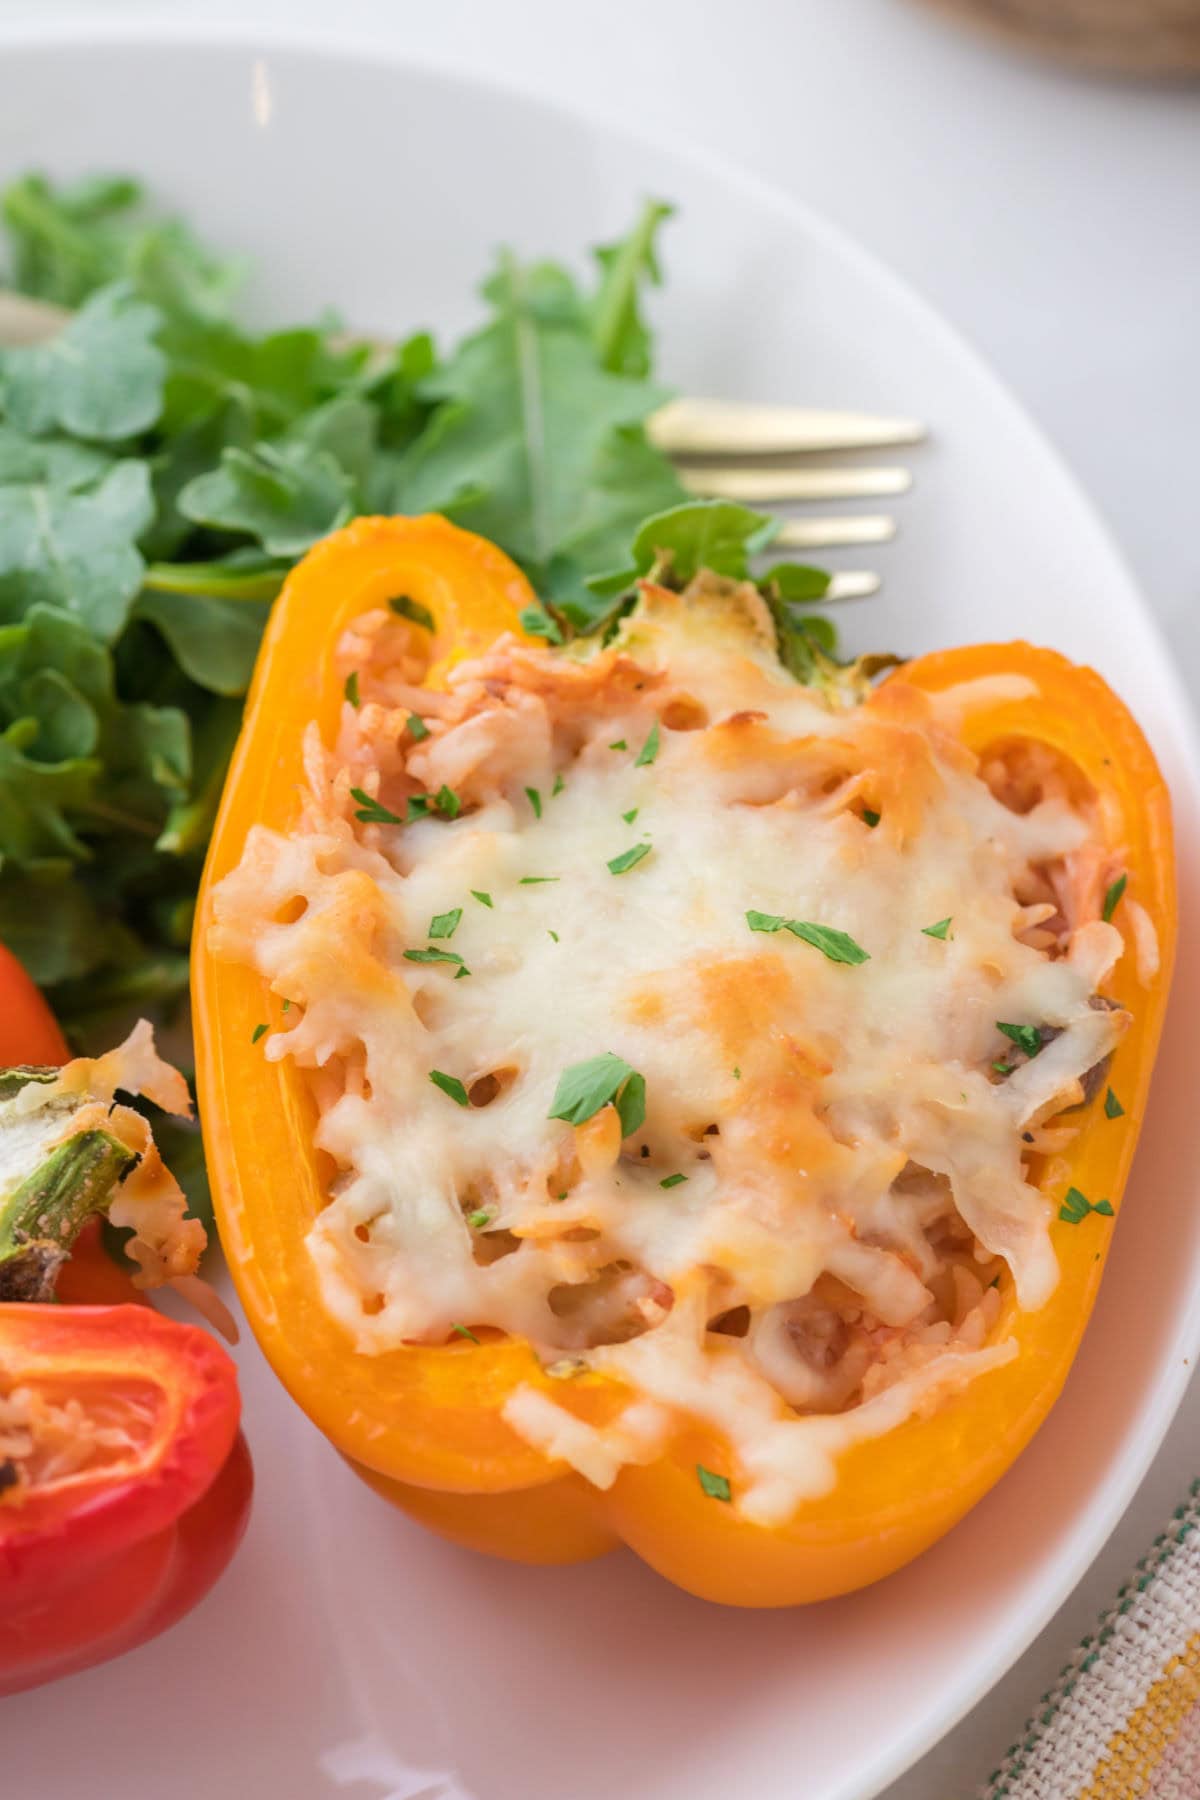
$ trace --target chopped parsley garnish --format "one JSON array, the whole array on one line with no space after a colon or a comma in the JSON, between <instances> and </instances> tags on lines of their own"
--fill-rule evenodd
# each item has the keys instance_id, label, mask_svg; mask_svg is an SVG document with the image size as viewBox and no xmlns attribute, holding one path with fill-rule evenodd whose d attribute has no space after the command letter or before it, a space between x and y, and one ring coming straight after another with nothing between
<instances>
[{"instance_id":1,"label":"chopped parsley garnish","mask_svg":"<svg viewBox=\"0 0 1200 1800\"><path fill-rule=\"evenodd\" d=\"M745 916L751 930L767 933L773 933L785 929L820 951L831 961L858 966L870 959L869 954L848 934L837 929L812 922L785 919L782 915L773 915L751 910Z\"/></svg>"},{"instance_id":2,"label":"chopped parsley garnish","mask_svg":"<svg viewBox=\"0 0 1200 1800\"><path fill-rule=\"evenodd\" d=\"M482 1229L491 1221L491 1215L485 1208L474 1211L467 1215L467 1222L474 1229Z\"/></svg>"},{"instance_id":3,"label":"chopped parsley garnish","mask_svg":"<svg viewBox=\"0 0 1200 1800\"><path fill-rule=\"evenodd\" d=\"M432 632L436 630L435 621L430 609L406 596L398 596L390 599L387 604L394 613L415 623Z\"/></svg>"},{"instance_id":4,"label":"chopped parsley garnish","mask_svg":"<svg viewBox=\"0 0 1200 1800\"><path fill-rule=\"evenodd\" d=\"M622 818L625 822L630 824L634 822L638 814L639 808L635 807L621 814Z\"/></svg>"},{"instance_id":5,"label":"chopped parsley garnish","mask_svg":"<svg viewBox=\"0 0 1200 1800\"><path fill-rule=\"evenodd\" d=\"M747 922L751 930L759 932L772 933L781 930L786 922L782 915L772 915L759 911L751 910L746 913Z\"/></svg>"},{"instance_id":6,"label":"chopped parsley garnish","mask_svg":"<svg viewBox=\"0 0 1200 1800\"><path fill-rule=\"evenodd\" d=\"M953 917L946 917L930 927L922 928L922 934L941 940L947 940Z\"/></svg>"},{"instance_id":7,"label":"chopped parsley garnish","mask_svg":"<svg viewBox=\"0 0 1200 1800\"><path fill-rule=\"evenodd\" d=\"M538 789L531 787L526 787L524 791L535 815L539 820L542 816L542 799Z\"/></svg>"},{"instance_id":8,"label":"chopped parsley garnish","mask_svg":"<svg viewBox=\"0 0 1200 1800\"><path fill-rule=\"evenodd\" d=\"M734 1078L740 1081L741 1077L741 1070L739 1066L735 1066L732 1071Z\"/></svg>"},{"instance_id":9,"label":"chopped parsley garnish","mask_svg":"<svg viewBox=\"0 0 1200 1800\"><path fill-rule=\"evenodd\" d=\"M405 822L396 814L385 807L376 799L366 793L362 788L350 788L351 797L359 803L359 807L354 816L359 822L400 825ZM413 802L409 801L410 815Z\"/></svg>"},{"instance_id":10,"label":"chopped parsley garnish","mask_svg":"<svg viewBox=\"0 0 1200 1800\"><path fill-rule=\"evenodd\" d=\"M613 875L619 875L633 868L649 854L652 847L645 842L632 847L606 863L608 868Z\"/></svg>"},{"instance_id":11,"label":"chopped parsley garnish","mask_svg":"<svg viewBox=\"0 0 1200 1800\"><path fill-rule=\"evenodd\" d=\"M864 807L862 814L863 821L870 828L875 828L880 821L881 815L878 811Z\"/></svg>"},{"instance_id":12,"label":"chopped parsley garnish","mask_svg":"<svg viewBox=\"0 0 1200 1800\"><path fill-rule=\"evenodd\" d=\"M417 820L428 816L433 806L433 802L430 796L426 794L410 797L407 804L406 818L404 822L410 824Z\"/></svg>"},{"instance_id":13,"label":"chopped parsley garnish","mask_svg":"<svg viewBox=\"0 0 1200 1800\"><path fill-rule=\"evenodd\" d=\"M529 876L531 877L523 877L519 879L519 885L536 885L559 881L562 878L558 877Z\"/></svg>"},{"instance_id":14,"label":"chopped parsley garnish","mask_svg":"<svg viewBox=\"0 0 1200 1800\"><path fill-rule=\"evenodd\" d=\"M419 742L428 737L430 732L423 719L414 713L408 715L406 722L407 729L414 742Z\"/></svg>"},{"instance_id":15,"label":"chopped parsley garnish","mask_svg":"<svg viewBox=\"0 0 1200 1800\"><path fill-rule=\"evenodd\" d=\"M560 770L556 775L554 784L551 791L551 797L556 797L564 790L566 783Z\"/></svg>"},{"instance_id":16,"label":"chopped parsley garnish","mask_svg":"<svg viewBox=\"0 0 1200 1800\"><path fill-rule=\"evenodd\" d=\"M519 615L519 622L523 630L529 635L542 637L552 644L561 645L564 641L562 629L558 623L540 602L535 602L522 609Z\"/></svg>"},{"instance_id":17,"label":"chopped parsley garnish","mask_svg":"<svg viewBox=\"0 0 1200 1800\"><path fill-rule=\"evenodd\" d=\"M476 899L479 903L490 909L494 907L494 903L491 895L485 891L475 890L469 890L472 897Z\"/></svg>"},{"instance_id":18,"label":"chopped parsley garnish","mask_svg":"<svg viewBox=\"0 0 1200 1800\"><path fill-rule=\"evenodd\" d=\"M1108 888L1105 894L1102 910L1102 919L1108 923L1112 920L1114 912L1124 893L1127 885L1127 873L1122 873Z\"/></svg>"},{"instance_id":19,"label":"chopped parsley garnish","mask_svg":"<svg viewBox=\"0 0 1200 1800\"><path fill-rule=\"evenodd\" d=\"M556 944L559 942L559 934L552 929L548 928L548 934Z\"/></svg>"},{"instance_id":20,"label":"chopped parsley garnish","mask_svg":"<svg viewBox=\"0 0 1200 1800\"><path fill-rule=\"evenodd\" d=\"M439 789L435 797L435 803L439 811L448 819L453 819L457 817L461 809L461 802L454 790L443 784Z\"/></svg>"},{"instance_id":21,"label":"chopped parsley garnish","mask_svg":"<svg viewBox=\"0 0 1200 1800\"><path fill-rule=\"evenodd\" d=\"M1104 1104L1104 1111L1107 1118L1114 1119L1124 1116L1124 1109L1113 1089L1108 1086Z\"/></svg>"},{"instance_id":22,"label":"chopped parsley garnish","mask_svg":"<svg viewBox=\"0 0 1200 1800\"><path fill-rule=\"evenodd\" d=\"M684 1173L676 1172L662 1179L659 1184L662 1189L671 1189L687 1181L688 1177Z\"/></svg>"},{"instance_id":23,"label":"chopped parsley garnish","mask_svg":"<svg viewBox=\"0 0 1200 1800\"><path fill-rule=\"evenodd\" d=\"M256 1044L269 1030L269 1025L265 1022L257 1025L254 1029L251 1040L252 1044Z\"/></svg>"},{"instance_id":24,"label":"chopped parsley garnish","mask_svg":"<svg viewBox=\"0 0 1200 1800\"><path fill-rule=\"evenodd\" d=\"M1042 1048L1041 1037L1037 1026L996 1021L996 1028L1012 1041L1030 1058L1037 1056Z\"/></svg>"},{"instance_id":25,"label":"chopped parsley garnish","mask_svg":"<svg viewBox=\"0 0 1200 1800\"><path fill-rule=\"evenodd\" d=\"M460 1336L474 1344L479 1345L481 1340L467 1327L458 1323L452 1323L452 1330Z\"/></svg>"},{"instance_id":26,"label":"chopped parsley garnish","mask_svg":"<svg viewBox=\"0 0 1200 1800\"><path fill-rule=\"evenodd\" d=\"M467 1091L461 1080L439 1070L434 1070L429 1073L429 1080L462 1107L468 1107L470 1103Z\"/></svg>"},{"instance_id":27,"label":"chopped parsley garnish","mask_svg":"<svg viewBox=\"0 0 1200 1800\"><path fill-rule=\"evenodd\" d=\"M993 1071L1002 1076L1006 1076L1012 1073L1016 1065L1002 1061L993 1061L990 1066Z\"/></svg>"},{"instance_id":28,"label":"chopped parsley garnish","mask_svg":"<svg viewBox=\"0 0 1200 1800\"><path fill-rule=\"evenodd\" d=\"M281 1011L285 1014L288 1012L292 1004L290 998L284 998Z\"/></svg>"},{"instance_id":29,"label":"chopped parsley garnish","mask_svg":"<svg viewBox=\"0 0 1200 1800\"><path fill-rule=\"evenodd\" d=\"M466 973L464 960L460 954L431 947L423 950L407 950L403 952L404 959L421 964L433 964L442 963L455 965Z\"/></svg>"},{"instance_id":30,"label":"chopped parsley garnish","mask_svg":"<svg viewBox=\"0 0 1200 1800\"><path fill-rule=\"evenodd\" d=\"M627 743L625 739L620 739L609 744L610 750L619 751L623 751L627 749Z\"/></svg>"},{"instance_id":31,"label":"chopped parsley garnish","mask_svg":"<svg viewBox=\"0 0 1200 1800\"><path fill-rule=\"evenodd\" d=\"M727 1477L711 1471L701 1464L696 1463L696 1472L700 1487L707 1497L729 1503L732 1497L731 1485Z\"/></svg>"},{"instance_id":32,"label":"chopped parsley garnish","mask_svg":"<svg viewBox=\"0 0 1200 1800\"><path fill-rule=\"evenodd\" d=\"M359 678L358 670L353 670L346 678L344 686L344 697L356 710L360 705Z\"/></svg>"},{"instance_id":33,"label":"chopped parsley garnish","mask_svg":"<svg viewBox=\"0 0 1200 1800\"><path fill-rule=\"evenodd\" d=\"M657 719L635 759L634 767L648 766L654 763L660 749L660 726Z\"/></svg>"},{"instance_id":34,"label":"chopped parsley garnish","mask_svg":"<svg viewBox=\"0 0 1200 1800\"><path fill-rule=\"evenodd\" d=\"M639 1129L645 1118L645 1079L621 1058L612 1053L606 1053L569 1067L560 1075L548 1118L564 1120L573 1125L581 1125L610 1103L615 1103L622 1127L622 1135L627 1136Z\"/></svg>"},{"instance_id":35,"label":"chopped parsley garnish","mask_svg":"<svg viewBox=\"0 0 1200 1800\"><path fill-rule=\"evenodd\" d=\"M1078 1224L1091 1213L1109 1217L1114 1216L1114 1209L1108 1198L1096 1203L1091 1203L1080 1190L1072 1186L1068 1188L1058 1214L1060 1220L1074 1225Z\"/></svg>"},{"instance_id":36,"label":"chopped parsley garnish","mask_svg":"<svg viewBox=\"0 0 1200 1800\"><path fill-rule=\"evenodd\" d=\"M462 918L462 908L459 907L445 913L434 915L430 923L427 934L430 939L448 939L452 937Z\"/></svg>"}]
</instances>

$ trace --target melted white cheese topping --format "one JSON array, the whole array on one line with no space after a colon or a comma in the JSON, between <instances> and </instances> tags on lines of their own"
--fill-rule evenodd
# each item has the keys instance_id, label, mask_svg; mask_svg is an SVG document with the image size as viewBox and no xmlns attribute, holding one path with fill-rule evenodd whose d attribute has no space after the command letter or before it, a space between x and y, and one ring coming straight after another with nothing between
<instances>
[{"instance_id":1,"label":"melted white cheese topping","mask_svg":"<svg viewBox=\"0 0 1200 1800\"><path fill-rule=\"evenodd\" d=\"M968 1274L1008 1264L1022 1308L1042 1305L1058 1278L1044 1198L1026 1177L1023 1129L1078 1096L1078 1078L1113 1047L1122 1019L1090 1005L1098 977L1121 950L1115 929L1093 921L1067 956L1029 947L1016 891L1032 868L1068 858L1088 841L1086 820L1057 799L1019 815L995 799L956 740L959 715L995 697L995 683L906 707L833 703L781 673L746 597L720 611L654 596L588 677L559 653L501 646L481 664L457 672L428 715L429 735L397 756L409 698L348 708L335 752L308 745L313 794L293 835L255 829L242 864L217 891L214 948L259 969L295 1008L264 1050L312 1069L322 1113L318 1141L342 1171L309 1239L327 1304L365 1354L486 1325L529 1338L548 1363L567 1352L645 1397L604 1434L533 1388L512 1397L506 1416L520 1435L606 1486L624 1460L645 1460L685 1413L719 1426L737 1458L736 1500L751 1517L774 1521L831 1483L837 1449L880 1432L1016 1352L986 1340L998 1306ZM578 1129L548 1116L563 1071L610 1051L646 1079L646 1122L624 1142L611 1107ZM453 785L465 810L402 827L358 822L350 786L376 788L392 810L414 789ZM749 910L846 932L870 960L838 963L788 931L752 931ZM996 1022L1046 1026L1059 1035L1027 1062ZM835 1335L812 1347L804 1324L820 1281ZM830 1369L886 1365L831 1401ZM462 1107L430 1080L431 1070L453 1077L487 1103ZM747 1336L714 1335L712 1320L748 1308ZM956 1261L969 1296L957 1310L944 1297ZM463 958L461 965L406 960L431 946ZM819 1416L798 1417L786 1399L811 1390ZM460 909L452 937L430 937L431 920ZM647 854L621 874L609 862L641 844ZM656 728L657 755L638 758Z\"/></svg>"}]
</instances>

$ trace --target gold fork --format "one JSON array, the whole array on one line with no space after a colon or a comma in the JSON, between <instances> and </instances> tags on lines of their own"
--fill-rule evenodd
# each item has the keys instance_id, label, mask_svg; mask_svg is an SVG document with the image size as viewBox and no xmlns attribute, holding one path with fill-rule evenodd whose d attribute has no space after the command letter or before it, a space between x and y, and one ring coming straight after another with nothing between
<instances>
[{"instance_id":1,"label":"gold fork","mask_svg":"<svg viewBox=\"0 0 1200 1800\"><path fill-rule=\"evenodd\" d=\"M684 485L698 497L771 505L900 496L911 487L911 474L904 465L816 464L804 460L815 455L878 450L921 443L926 434L923 426L909 419L684 397L669 402L649 419L648 436L675 462ZM845 512L823 515L786 516L782 521L772 547L804 551L888 542L896 533L896 519L885 513ZM0 289L0 346L32 345L52 339L70 316L65 309ZM836 571L827 598L837 600L865 597L879 590L881 577L873 570Z\"/></svg>"}]
</instances>

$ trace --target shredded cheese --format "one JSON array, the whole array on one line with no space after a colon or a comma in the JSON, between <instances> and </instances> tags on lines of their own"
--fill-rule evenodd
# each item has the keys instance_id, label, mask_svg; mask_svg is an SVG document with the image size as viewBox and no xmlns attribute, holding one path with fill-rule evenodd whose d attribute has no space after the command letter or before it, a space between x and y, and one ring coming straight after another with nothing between
<instances>
[{"instance_id":1,"label":"shredded cheese","mask_svg":"<svg viewBox=\"0 0 1200 1800\"><path fill-rule=\"evenodd\" d=\"M1058 1281L1047 1203L1030 1176L1030 1129L1081 1097L1081 1077L1112 1051L1128 1015L1092 1002L1123 941L1097 917L1071 917L1050 894L1093 887L1101 861L1087 809L1051 787L1034 804L1009 805L961 741L962 722L977 706L1030 693L1030 683L972 683L933 700L896 679L867 697L800 687L780 670L754 590L707 581L682 598L651 587L611 648L588 656L503 642L432 695L399 680L407 626L372 615L348 634L363 693L331 747L308 733L304 811L289 833L257 827L214 900L213 950L258 970L291 1008L261 1048L308 1071L321 1114L316 1141L339 1172L308 1239L326 1305L366 1355L484 1325L529 1339L548 1365L566 1352L640 1396L604 1430L532 1386L511 1397L505 1414L517 1434L603 1487L691 1417L720 1429L738 1460L735 1505L766 1523L830 1486L839 1450L885 1431L1016 1354L997 1334L992 1275L1007 1265L1021 1308L1041 1307ZM645 1081L645 1121L627 1129L610 1103L575 1125L550 1116L563 1072L608 1053ZM405 824L411 798L452 795Z\"/></svg>"}]
</instances>

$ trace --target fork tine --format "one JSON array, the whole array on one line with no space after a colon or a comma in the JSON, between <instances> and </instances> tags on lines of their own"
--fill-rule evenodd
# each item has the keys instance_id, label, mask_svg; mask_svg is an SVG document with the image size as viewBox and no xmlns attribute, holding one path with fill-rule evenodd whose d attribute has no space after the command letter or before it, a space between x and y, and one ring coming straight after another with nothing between
<instances>
[{"instance_id":1,"label":"fork tine","mask_svg":"<svg viewBox=\"0 0 1200 1800\"><path fill-rule=\"evenodd\" d=\"M791 518L784 521L771 541L773 547L808 549L847 545L886 542L896 534L895 520L887 516L845 514L818 518Z\"/></svg>"},{"instance_id":2,"label":"fork tine","mask_svg":"<svg viewBox=\"0 0 1200 1800\"><path fill-rule=\"evenodd\" d=\"M760 468L724 465L691 467L683 471L682 480L689 491L700 497L767 503L794 500L821 500L892 495L905 492L912 486L912 474L903 467Z\"/></svg>"},{"instance_id":3,"label":"fork tine","mask_svg":"<svg viewBox=\"0 0 1200 1800\"><path fill-rule=\"evenodd\" d=\"M920 442L926 429L917 421L835 411L823 411L680 397L657 411L648 422L648 432L655 445L670 456L721 456L870 448Z\"/></svg>"},{"instance_id":4,"label":"fork tine","mask_svg":"<svg viewBox=\"0 0 1200 1800\"><path fill-rule=\"evenodd\" d=\"M833 574L830 585L820 604L869 598L880 590L881 578L875 571L839 571Z\"/></svg>"}]
</instances>

